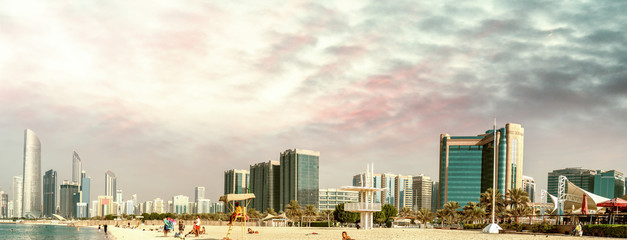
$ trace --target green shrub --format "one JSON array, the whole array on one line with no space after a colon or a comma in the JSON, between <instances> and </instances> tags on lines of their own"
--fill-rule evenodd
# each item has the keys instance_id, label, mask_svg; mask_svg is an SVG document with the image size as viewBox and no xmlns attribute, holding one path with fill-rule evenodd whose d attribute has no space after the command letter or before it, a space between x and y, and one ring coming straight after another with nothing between
<instances>
[{"instance_id":1,"label":"green shrub","mask_svg":"<svg viewBox=\"0 0 627 240\"><path fill-rule=\"evenodd\" d=\"M538 223L531 226L531 230L534 232L549 233L553 233L557 232L557 230L555 226L543 221L542 223Z\"/></svg>"},{"instance_id":2,"label":"green shrub","mask_svg":"<svg viewBox=\"0 0 627 240\"><path fill-rule=\"evenodd\" d=\"M389 228L391 228L393 224L393 221L392 220L388 220L386 223L386 227Z\"/></svg>"},{"instance_id":3,"label":"green shrub","mask_svg":"<svg viewBox=\"0 0 627 240\"><path fill-rule=\"evenodd\" d=\"M583 234L587 236L611 237L627 238L627 225L620 225L600 224L593 225L583 225Z\"/></svg>"},{"instance_id":4,"label":"green shrub","mask_svg":"<svg viewBox=\"0 0 627 240\"><path fill-rule=\"evenodd\" d=\"M510 225L510 229L512 229L518 232L521 232L525 227L525 225L521 223L517 222L512 222Z\"/></svg>"},{"instance_id":5,"label":"green shrub","mask_svg":"<svg viewBox=\"0 0 627 240\"><path fill-rule=\"evenodd\" d=\"M482 229L486 227L488 225L485 223L482 223L478 224L463 224L463 228L466 229Z\"/></svg>"},{"instance_id":6,"label":"green shrub","mask_svg":"<svg viewBox=\"0 0 627 240\"><path fill-rule=\"evenodd\" d=\"M314 221L316 222L311 222L310 225L312 227L329 227L329 225L328 221ZM330 225L333 226L333 222L332 221Z\"/></svg>"}]
</instances>

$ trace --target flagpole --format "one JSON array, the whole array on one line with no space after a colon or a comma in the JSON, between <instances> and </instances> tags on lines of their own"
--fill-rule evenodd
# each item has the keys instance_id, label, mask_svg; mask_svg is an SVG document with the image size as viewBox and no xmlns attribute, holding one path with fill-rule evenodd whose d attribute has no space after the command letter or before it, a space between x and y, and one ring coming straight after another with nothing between
<instances>
[{"instance_id":1,"label":"flagpole","mask_svg":"<svg viewBox=\"0 0 627 240\"><path fill-rule=\"evenodd\" d=\"M498 172L497 167L497 145L496 122L496 117L494 117L493 134L493 146L494 150L493 155L493 177L492 200L491 219L491 223L482 230L482 232L487 233L499 233L499 230L502 230L502 228L496 224L495 219L496 198L497 184L497 176Z\"/></svg>"}]
</instances>

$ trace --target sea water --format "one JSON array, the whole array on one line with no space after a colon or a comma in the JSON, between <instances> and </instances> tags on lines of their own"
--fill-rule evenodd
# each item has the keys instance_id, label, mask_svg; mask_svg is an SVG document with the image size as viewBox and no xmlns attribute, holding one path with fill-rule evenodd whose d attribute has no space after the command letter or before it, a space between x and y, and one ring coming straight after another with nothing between
<instances>
[{"instance_id":1,"label":"sea water","mask_svg":"<svg viewBox=\"0 0 627 240\"><path fill-rule=\"evenodd\" d=\"M73 227L54 225L28 224L0 224L0 239L5 240L67 240L98 240L107 239L103 232L99 233L95 228L82 227L79 229ZM10 232L12 228L14 232Z\"/></svg>"}]
</instances>

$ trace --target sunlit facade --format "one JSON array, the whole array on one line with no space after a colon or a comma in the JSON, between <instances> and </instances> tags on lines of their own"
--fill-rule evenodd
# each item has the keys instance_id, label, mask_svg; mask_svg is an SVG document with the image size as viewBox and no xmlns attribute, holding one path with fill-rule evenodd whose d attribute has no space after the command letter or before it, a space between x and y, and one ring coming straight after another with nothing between
<instances>
[{"instance_id":1,"label":"sunlit facade","mask_svg":"<svg viewBox=\"0 0 627 240\"><path fill-rule=\"evenodd\" d=\"M319 162L320 152L316 151L299 149L290 149L280 153L280 164L281 168L280 181L280 210L283 210L288 203L292 200L297 200L300 206L305 206L310 204L319 209Z\"/></svg>"},{"instance_id":2,"label":"sunlit facade","mask_svg":"<svg viewBox=\"0 0 627 240\"><path fill-rule=\"evenodd\" d=\"M24 144L23 175L22 212L22 216L29 219L42 217L42 187L41 164L41 144L39 139L35 133L30 129L26 129L25 132Z\"/></svg>"}]
</instances>

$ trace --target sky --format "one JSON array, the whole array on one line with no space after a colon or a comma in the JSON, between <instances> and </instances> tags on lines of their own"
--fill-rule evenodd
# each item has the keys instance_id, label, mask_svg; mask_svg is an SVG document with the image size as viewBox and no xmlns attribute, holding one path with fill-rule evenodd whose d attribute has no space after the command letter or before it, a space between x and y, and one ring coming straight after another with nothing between
<instances>
[{"instance_id":1,"label":"sky","mask_svg":"<svg viewBox=\"0 0 627 240\"><path fill-rule=\"evenodd\" d=\"M24 129L33 129L42 143L42 171L56 169L60 182L71 179L72 151L81 155L84 170L92 179L92 199L104 194L104 173L109 169L117 175L118 189L123 189L125 200L137 193L139 202L182 194L193 198L195 185L207 187L206 197L214 201L223 193L223 171L230 169L248 169L250 164L279 159L281 151L294 148L320 151L320 188L336 188L352 184L352 176L364 171L367 163L374 163L375 172L430 176L437 182L439 134L476 135L492 128L494 115L500 128L507 123L520 123L525 130L523 174L535 178L538 192L546 188L548 171L568 167L627 171L627 18L625 1L338 1L81 1L0 1L0 187L10 193L12 177L22 174Z\"/></svg>"}]
</instances>

